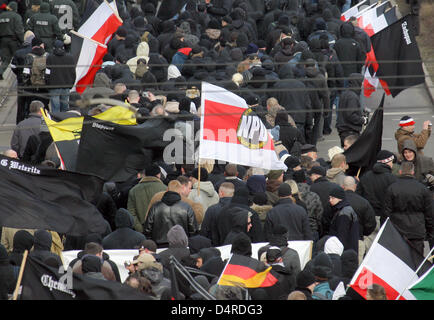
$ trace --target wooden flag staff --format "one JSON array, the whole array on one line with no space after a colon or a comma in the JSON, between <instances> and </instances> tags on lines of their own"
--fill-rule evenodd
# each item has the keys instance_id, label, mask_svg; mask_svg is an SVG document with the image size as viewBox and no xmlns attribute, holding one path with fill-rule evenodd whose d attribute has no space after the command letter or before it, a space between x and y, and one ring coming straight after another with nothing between
<instances>
[{"instance_id":1,"label":"wooden flag staff","mask_svg":"<svg viewBox=\"0 0 434 320\"><path fill-rule=\"evenodd\" d=\"M18 294L19 289L21 284L23 274L25 266L28 253L28 250L25 250L23 254L23 257L19 273L17 282L16 287L13 294L13 299L11 300L17 300Z\"/></svg>"}]
</instances>

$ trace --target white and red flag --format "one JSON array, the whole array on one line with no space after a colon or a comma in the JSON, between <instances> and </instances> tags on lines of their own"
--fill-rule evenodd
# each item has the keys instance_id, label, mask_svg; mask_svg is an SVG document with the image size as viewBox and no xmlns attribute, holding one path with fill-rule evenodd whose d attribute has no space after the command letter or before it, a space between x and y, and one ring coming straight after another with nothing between
<instances>
[{"instance_id":1,"label":"white and red flag","mask_svg":"<svg viewBox=\"0 0 434 320\"><path fill-rule=\"evenodd\" d=\"M202 81L201 102L201 130L200 135L199 158L220 160L237 164L271 170L286 170L287 168L283 162L279 160L275 151L272 137L259 117L254 110L249 107L244 99L237 95L223 88Z\"/></svg>"},{"instance_id":2,"label":"white and red flag","mask_svg":"<svg viewBox=\"0 0 434 320\"><path fill-rule=\"evenodd\" d=\"M352 279L349 286L361 296L366 299L367 289L374 284L378 284L384 287L388 300L415 300L414 295L407 289L432 266L430 262L424 261L424 257L419 254L401 235L388 218L383 224L378 233L371 247Z\"/></svg>"},{"instance_id":3,"label":"white and red flag","mask_svg":"<svg viewBox=\"0 0 434 320\"><path fill-rule=\"evenodd\" d=\"M110 5L107 1L103 1L84 23L82 24L77 32L85 37L89 38L98 42L106 45L111 39L113 35L117 30L123 23L122 19L119 16L113 5Z\"/></svg>"},{"instance_id":4,"label":"white and red flag","mask_svg":"<svg viewBox=\"0 0 434 320\"><path fill-rule=\"evenodd\" d=\"M92 85L97 72L101 67L104 55L107 53L107 46L105 45L83 36L81 34L71 31L71 55L74 57L76 65L76 70L75 91L81 94L87 87Z\"/></svg>"}]
</instances>

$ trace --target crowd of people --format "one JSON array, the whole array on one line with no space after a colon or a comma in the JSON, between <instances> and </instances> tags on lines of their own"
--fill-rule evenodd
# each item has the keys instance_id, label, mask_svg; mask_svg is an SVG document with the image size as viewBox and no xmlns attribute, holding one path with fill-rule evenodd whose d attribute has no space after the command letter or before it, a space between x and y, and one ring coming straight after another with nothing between
<instances>
[{"instance_id":1,"label":"crowd of people","mask_svg":"<svg viewBox=\"0 0 434 320\"><path fill-rule=\"evenodd\" d=\"M428 120L419 134L415 133L415 121L409 116L402 117L396 132L397 150L380 150L375 165L360 176L350 171L344 152L356 141L368 119L362 97L362 68L371 43L369 37L353 18L346 22L340 19L341 13L354 3L337 0L300 1L290 0L228 0L180 1L184 6L172 12L178 5L168 1L115 1L123 24L108 43L104 61L93 82L81 95L72 90L75 79L75 63L70 51L70 30L76 30L86 9L86 1L56 0L49 2L33 0L29 9L23 1L3 1L0 16L0 46L3 72L9 64L17 77L18 90L16 126L7 155L37 165L59 168L60 162L53 147L53 140L41 117L41 107L58 120L85 115L95 115L108 109L111 105L86 103L89 99L106 98L116 99L135 108L139 125L155 117L165 118L184 133L188 125L196 132L200 127L200 82L207 81L239 95L261 119L273 137L278 158L287 165L287 170L265 170L209 160L197 165L165 163L162 157L143 165L143 170L124 182L106 182L97 207L108 223L107 233L75 237L45 230L21 230L2 227L1 265L2 299L14 290L24 250L31 250L31 255L49 265L58 267L62 265L62 250L82 250L70 264L73 271L95 278L121 282L118 269L104 249L138 249L137 255L124 264L130 274L124 283L137 289L154 299L171 299L170 257L174 256L182 265L199 271L193 278L218 299L228 300L245 299L244 289L236 286L220 286L216 283L226 264L217 246L232 245L231 253L252 257L271 267L279 280L274 286L247 290L251 299L318 300L331 299L339 283L348 285L382 224L387 217L422 255L425 241L434 246L433 211L434 161L422 153L432 131ZM288 247L288 241L311 240L314 248L312 258L303 269L297 251ZM318 158L317 145L335 129L341 138L341 144L329 150L328 159ZM182 276L177 276L179 295L186 300L203 299ZM70 6L74 14L71 23L60 24L62 13L58 8L63 5ZM369 291L369 299L385 299L384 290L376 283ZM269 243L253 255L252 243ZM332 113L336 109L336 127L332 127Z\"/></svg>"}]
</instances>

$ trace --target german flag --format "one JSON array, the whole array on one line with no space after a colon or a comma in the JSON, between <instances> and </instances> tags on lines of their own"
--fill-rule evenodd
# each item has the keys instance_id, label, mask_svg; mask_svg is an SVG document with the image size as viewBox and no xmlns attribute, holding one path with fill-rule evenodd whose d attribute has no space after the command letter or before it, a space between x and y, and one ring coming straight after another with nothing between
<instances>
[{"instance_id":1,"label":"german flag","mask_svg":"<svg viewBox=\"0 0 434 320\"><path fill-rule=\"evenodd\" d=\"M272 286L278 282L278 279L271 273L272 266L268 267L262 262L253 258L236 254L233 254L227 264L218 282L218 285L234 286L238 286L246 288L253 288L268 287Z\"/></svg>"}]
</instances>

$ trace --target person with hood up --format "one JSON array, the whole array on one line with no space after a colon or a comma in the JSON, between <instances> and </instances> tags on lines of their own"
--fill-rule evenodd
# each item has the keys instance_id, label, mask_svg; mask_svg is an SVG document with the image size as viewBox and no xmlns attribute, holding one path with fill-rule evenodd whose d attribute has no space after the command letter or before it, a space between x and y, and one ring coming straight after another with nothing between
<instances>
[{"instance_id":1,"label":"person with hood up","mask_svg":"<svg viewBox=\"0 0 434 320\"><path fill-rule=\"evenodd\" d=\"M404 141L408 139L412 139L415 143L417 148L417 153L423 155L423 149L428 141L432 131L432 125L430 126L431 121L427 120L423 123L422 129L420 133L415 133L415 122L413 118L409 116L403 116L400 120L399 124L399 128L395 131L395 138L397 142L397 147L399 155L401 155Z\"/></svg>"},{"instance_id":2,"label":"person with hood up","mask_svg":"<svg viewBox=\"0 0 434 320\"><path fill-rule=\"evenodd\" d=\"M432 158L417 153L418 149L417 149L416 144L412 139L408 139L403 142L403 148L401 154L403 161L408 161L413 163L415 172L414 175L416 179L420 182L425 184L430 188L434 187L434 162Z\"/></svg>"},{"instance_id":3,"label":"person with hood up","mask_svg":"<svg viewBox=\"0 0 434 320\"><path fill-rule=\"evenodd\" d=\"M334 48L340 61L342 65L345 77L349 77L352 73L361 73L362 69L366 56L366 55L358 42L354 38L355 33L353 24L350 22L346 22L341 25L340 30L340 37L336 42ZM349 81L345 80L344 86L346 87Z\"/></svg>"},{"instance_id":4,"label":"person with hood up","mask_svg":"<svg viewBox=\"0 0 434 320\"><path fill-rule=\"evenodd\" d=\"M55 259L56 263L59 267L63 265L61 258L56 254L51 252L52 240L52 236L50 232L43 230L37 230L34 234L34 250L28 255L39 260L43 263L46 259L51 258Z\"/></svg>"},{"instance_id":5,"label":"person with hood up","mask_svg":"<svg viewBox=\"0 0 434 320\"><path fill-rule=\"evenodd\" d=\"M179 262L184 257L190 256L190 251L188 247L188 237L183 227L177 224L171 227L167 233L166 236L168 243L168 247L162 251L158 254L159 260L162 264L167 273L170 269L170 256L173 255Z\"/></svg>"},{"instance_id":6,"label":"person with hood up","mask_svg":"<svg viewBox=\"0 0 434 320\"><path fill-rule=\"evenodd\" d=\"M284 64L279 70L279 77L281 81L277 82L273 88L277 90L273 95L291 116L294 120L297 126L303 134L304 138L306 138L306 132L309 132L312 128L313 123L312 122L313 116L311 111L312 107L311 101L309 95L309 91L306 90L306 85L301 81L295 78L290 64Z\"/></svg>"},{"instance_id":7,"label":"person with hood up","mask_svg":"<svg viewBox=\"0 0 434 320\"><path fill-rule=\"evenodd\" d=\"M308 36L307 41L309 44L312 39L320 39L321 36L326 36L328 40L330 48L333 48L337 40L337 37L330 32L328 30L326 21L321 17L315 19L315 24L314 31Z\"/></svg>"},{"instance_id":8,"label":"person with hood up","mask_svg":"<svg viewBox=\"0 0 434 320\"><path fill-rule=\"evenodd\" d=\"M138 48L137 40L135 36L131 34L128 34L123 42L116 48L114 57L115 56L116 57L120 55L124 56L126 60L127 61L132 58L136 56L137 52L137 46Z\"/></svg>"},{"instance_id":9,"label":"person with hood up","mask_svg":"<svg viewBox=\"0 0 434 320\"><path fill-rule=\"evenodd\" d=\"M311 272L314 274L316 282L318 282L314 289L312 294L312 298L316 300L332 300L333 294L333 290L331 290L330 286L328 281L332 278L332 271L333 265L331 260L327 253L321 252L312 260L311 268Z\"/></svg>"},{"instance_id":10,"label":"person with hood up","mask_svg":"<svg viewBox=\"0 0 434 320\"><path fill-rule=\"evenodd\" d=\"M332 209L333 215L330 226L329 235L336 236L343 245L345 250L352 249L358 252L358 241L360 236L359 229L359 223L357 215L346 199L345 192L342 187L338 186L330 190L329 195L329 201Z\"/></svg>"},{"instance_id":11,"label":"person with hood up","mask_svg":"<svg viewBox=\"0 0 434 320\"><path fill-rule=\"evenodd\" d=\"M123 208L118 208L115 218L115 223L116 229L102 240L102 244L105 249L134 249L138 247L142 241L146 240L146 238L143 234L138 232L134 230L134 219L127 209Z\"/></svg>"},{"instance_id":12,"label":"person with hood up","mask_svg":"<svg viewBox=\"0 0 434 320\"><path fill-rule=\"evenodd\" d=\"M64 42L56 40L53 46L53 53L48 55L47 60L47 67L45 70L45 75L47 83L50 87L49 91L50 99L51 112L66 112L69 108L69 93L75 82L76 74L75 63L74 59L70 54L65 52Z\"/></svg>"},{"instance_id":13,"label":"person with hood up","mask_svg":"<svg viewBox=\"0 0 434 320\"><path fill-rule=\"evenodd\" d=\"M201 167L200 170L200 182L199 179L199 169L197 168L193 169L191 178L192 182L192 189L188 197L192 201L201 203L205 212L211 206L219 202L219 198L218 194L215 189L213 184L208 178L208 172L205 168ZM199 188L199 181L200 183L200 191Z\"/></svg>"},{"instance_id":14,"label":"person with hood up","mask_svg":"<svg viewBox=\"0 0 434 320\"><path fill-rule=\"evenodd\" d=\"M22 260L24 251L26 250L30 251L34 244L34 236L26 230L18 230L15 234L13 240L13 248L11 253L9 254L10 262L12 265L17 267L17 276L18 274L19 268L21 265Z\"/></svg>"},{"instance_id":15,"label":"person with hood up","mask_svg":"<svg viewBox=\"0 0 434 320\"><path fill-rule=\"evenodd\" d=\"M421 255L424 255L424 240L429 241L429 248L432 248L434 244L433 209L432 210L433 201L431 193L426 187L415 178L415 167L413 163L409 161L403 161L399 171L400 176L397 181L390 185L386 192L384 212L386 217L389 217L391 222L397 229L412 245Z\"/></svg>"},{"instance_id":16,"label":"person with hood up","mask_svg":"<svg viewBox=\"0 0 434 320\"><path fill-rule=\"evenodd\" d=\"M355 135L359 136L363 126L367 124L367 118L363 116L361 111L360 94L362 89L362 85L364 77L361 73L351 73L349 76L347 88L340 94L339 105L337 111L336 127L341 141L341 147L343 147L345 138L350 135Z\"/></svg>"},{"instance_id":17,"label":"person with hood up","mask_svg":"<svg viewBox=\"0 0 434 320\"><path fill-rule=\"evenodd\" d=\"M231 229L223 242L223 245L231 244L239 233L243 233L247 234L250 230L252 225L251 218L252 214L247 210L240 208L234 207L231 211L231 216L230 214L231 222Z\"/></svg>"},{"instance_id":18,"label":"person with hood up","mask_svg":"<svg viewBox=\"0 0 434 320\"><path fill-rule=\"evenodd\" d=\"M349 284L359 266L358 254L353 250L349 249L343 251L340 257L341 265L341 276L337 277L332 277L329 281L330 289L334 291L342 280L345 288Z\"/></svg>"},{"instance_id":19,"label":"person with hood up","mask_svg":"<svg viewBox=\"0 0 434 320\"><path fill-rule=\"evenodd\" d=\"M181 201L181 195L177 192L171 191L167 191L159 202L156 202L150 209L143 225L143 231L145 236L155 241L159 247L167 247L168 243L167 233L175 225L180 225L188 236L192 236L196 234L198 230L197 221L192 207L186 203Z\"/></svg>"}]
</instances>

